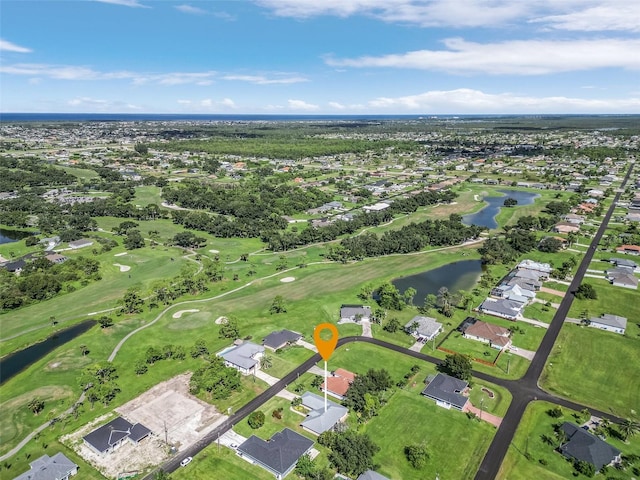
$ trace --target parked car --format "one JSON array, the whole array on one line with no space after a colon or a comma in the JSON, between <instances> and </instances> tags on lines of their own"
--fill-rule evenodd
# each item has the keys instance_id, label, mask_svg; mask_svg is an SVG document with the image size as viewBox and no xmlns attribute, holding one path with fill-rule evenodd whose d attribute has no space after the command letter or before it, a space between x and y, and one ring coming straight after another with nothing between
<instances>
[{"instance_id":1,"label":"parked car","mask_svg":"<svg viewBox=\"0 0 640 480\"><path fill-rule=\"evenodd\" d=\"M189 464L192 460L192 457L190 456L185 458L180 462L180 464L183 468L184 467Z\"/></svg>"}]
</instances>

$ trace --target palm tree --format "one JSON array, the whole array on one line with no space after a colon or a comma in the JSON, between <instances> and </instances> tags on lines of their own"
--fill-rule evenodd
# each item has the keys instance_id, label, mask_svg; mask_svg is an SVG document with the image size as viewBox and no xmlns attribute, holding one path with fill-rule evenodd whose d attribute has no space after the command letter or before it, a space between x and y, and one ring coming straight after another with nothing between
<instances>
[{"instance_id":1,"label":"palm tree","mask_svg":"<svg viewBox=\"0 0 640 480\"><path fill-rule=\"evenodd\" d=\"M451 317L453 313L451 305L451 294L447 287L441 287L438 291L438 303L440 307L440 312L447 317Z\"/></svg>"},{"instance_id":2,"label":"palm tree","mask_svg":"<svg viewBox=\"0 0 640 480\"><path fill-rule=\"evenodd\" d=\"M272 367L273 366L272 357L268 355L265 355L261 357L260 361L260 365L261 369L266 370Z\"/></svg>"},{"instance_id":3,"label":"palm tree","mask_svg":"<svg viewBox=\"0 0 640 480\"><path fill-rule=\"evenodd\" d=\"M82 356L86 356L88 352L87 346L83 344L79 346L81 347L80 348Z\"/></svg>"},{"instance_id":4,"label":"palm tree","mask_svg":"<svg viewBox=\"0 0 640 480\"><path fill-rule=\"evenodd\" d=\"M618 426L620 433L622 436L624 441L627 442L628 439L633 436L640 431L640 422L635 421L630 419L624 419Z\"/></svg>"}]
</instances>

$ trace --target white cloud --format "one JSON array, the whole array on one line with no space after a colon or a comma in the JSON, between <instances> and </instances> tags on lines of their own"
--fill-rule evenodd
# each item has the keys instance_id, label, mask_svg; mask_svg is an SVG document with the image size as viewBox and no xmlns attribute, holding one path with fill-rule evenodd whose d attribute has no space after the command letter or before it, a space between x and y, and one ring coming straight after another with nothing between
<instances>
[{"instance_id":1,"label":"white cloud","mask_svg":"<svg viewBox=\"0 0 640 480\"><path fill-rule=\"evenodd\" d=\"M6 40L0 39L0 51L4 52L27 53L31 53L32 49L15 44Z\"/></svg>"},{"instance_id":2,"label":"white cloud","mask_svg":"<svg viewBox=\"0 0 640 480\"><path fill-rule=\"evenodd\" d=\"M107 72L95 70L89 67L68 65L30 64L0 65L0 73L16 75L26 75L34 77L45 77L60 80L88 81L93 80L130 80L134 85L155 84L168 86L185 84L206 85L212 84L216 75L215 71L195 72L174 72L159 74L142 73L129 71L113 71Z\"/></svg>"},{"instance_id":3,"label":"white cloud","mask_svg":"<svg viewBox=\"0 0 640 480\"><path fill-rule=\"evenodd\" d=\"M365 16L392 23L415 25L423 27L443 26L462 27L482 27L493 28L498 25L513 24L524 21L541 23L555 29L587 31L640 31L640 3L636 0L458 0L260 0L253 0L259 5L271 11L274 15L304 19L320 16L335 16L343 18L359 15Z\"/></svg>"},{"instance_id":4,"label":"white cloud","mask_svg":"<svg viewBox=\"0 0 640 480\"><path fill-rule=\"evenodd\" d=\"M323 15L346 17L357 15L365 15L385 21L412 24L423 26L489 26L511 21L523 15L528 8L527 2L499 0L393 0L255 0L258 4L272 11L275 15L288 17L307 18Z\"/></svg>"},{"instance_id":5,"label":"white cloud","mask_svg":"<svg viewBox=\"0 0 640 480\"><path fill-rule=\"evenodd\" d=\"M232 99L226 98L223 99L223 100L219 102L221 106L227 107L230 108L236 108L236 104L235 103Z\"/></svg>"},{"instance_id":6,"label":"white cloud","mask_svg":"<svg viewBox=\"0 0 640 480\"><path fill-rule=\"evenodd\" d=\"M347 107L344 105L340 103L336 102L329 102L329 106L334 109L339 110L345 110Z\"/></svg>"},{"instance_id":7,"label":"white cloud","mask_svg":"<svg viewBox=\"0 0 640 480\"><path fill-rule=\"evenodd\" d=\"M208 13L208 12L200 8L185 4L181 5L179 5L175 6L176 9L184 13L199 15L203 15Z\"/></svg>"},{"instance_id":8,"label":"white cloud","mask_svg":"<svg viewBox=\"0 0 640 480\"><path fill-rule=\"evenodd\" d=\"M574 11L570 11L553 15L547 15L531 19L531 23L542 23L556 29L574 31L623 31L640 32L640 3L636 0L601 0L595 2L591 0L592 6L587 5L583 2L582 6ZM563 2L558 2L560 6Z\"/></svg>"},{"instance_id":9,"label":"white cloud","mask_svg":"<svg viewBox=\"0 0 640 480\"><path fill-rule=\"evenodd\" d=\"M200 101L200 106L207 108L209 108L213 106L213 100L211 99L205 99Z\"/></svg>"},{"instance_id":10,"label":"white cloud","mask_svg":"<svg viewBox=\"0 0 640 480\"><path fill-rule=\"evenodd\" d=\"M375 67L436 70L459 74L480 73L496 75L535 75L602 68L619 68L636 69L640 68L640 39L625 40L611 39L560 41L538 40L517 40L484 44L466 41L460 38L444 39L446 50L423 50L380 56L367 56L351 59L341 59L327 58L326 63L332 66L349 67Z\"/></svg>"},{"instance_id":11,"label":"white cloud","mask_svg":"<svg viewBox=\"0 0 640 480\"><path fill-rule=\"evenodd\" d=\"M151 8L151 7L141 4L140 4L138 0L94 0L100 3L104 3L117 5L135 8Z\"/></svg>"},{"instance_id":12,"label":"white cloud","mask_svg":"<svg viewBox=\"0 0 640 480\"><path fill-rule=\"evenodd\" d=\"M255 84L263 85L276 84L291 84L304 82L308 81L305 77L295 76L276 78L269 78L264 76L258 75L227 75L222 77L222 79L230 81L240 81L247 82Z\"/></svg>"},{"instance_id":13,"label":"white cloud","mask_svg":"<svg viewBox=\"0 0 640 480\"><path fill-rule=\"evenodd\" d=\"M120 112L133 110L138 111L142 109L142 107L126 102L100 99L89 97L77 97L68 101L67 104L68 105L76 110L83 111L97 111Z\"/></svg>"},{"instance_id":14,"label":"white cloud","mask_svg":"<svg viewBox=\"0 0 640 480\"><path fill-rule=\"evenodd\" d=\"M319 109L318 105L308 103L302 100L288 99L288 108L292 110L299 111L315 111Z\"/></svg>"},{"instance_id":15,"label":"white cloud","mask_svg":"<svg viewBox=\"0 0 640 480\"><path fill-rule=\"evenodd\" d=\"M177 102L178 104L185 105L190 105L192 103L191 100L178 99Z\"/></svg>"},{"instance_id":16,"label":"white cloud","mask_svg":"<svg viewBox=\"0 0 640 480\"><path fill-rule=\"evenodd\" d=\"M492 94L472 89L457 89L446 91L431 91L420 94L398 97L380 97L368 102L369 109L380 113L384 112L405 113L476 113L480 114L489 113L627 113L637 112L640 107L640 98L616 99L588 99L557 96L542 97L522 96L510 93Z\"/></svg>"}]
</instances>

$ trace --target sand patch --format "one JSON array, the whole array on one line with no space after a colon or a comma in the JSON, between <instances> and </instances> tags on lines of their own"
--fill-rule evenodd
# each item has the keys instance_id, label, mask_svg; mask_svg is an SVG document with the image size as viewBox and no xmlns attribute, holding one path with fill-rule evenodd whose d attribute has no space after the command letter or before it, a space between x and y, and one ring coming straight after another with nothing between
<instances>
[{"instance_id":1,"label":"sand patch","mask_svg":"<svg viewBox=\"0 0 640 480\"><path fill-rule=\"evenodd\" d=\"M219 253L219 250L214 249L210 249L209 252L212 253L216 254Z\"/></svg>"},{"instance_id":2,"label":"sand patch","mask_svg":"<svg viewBox=\"0 0 640 480\"><path fill-rule=\"evenodd\" d=\"M474 196L474 200L477 201L481 201L482 199L479 195L475 194Z\"/></svg>"},{"instance_id":3,"label":"sand patch","mask_svg":"<svg viewBox=\"0 0 640 480\"><path fill-rule=\"evenodd\" d=\"M219 316L215 321L216 324L226 324L228 321L227 317L223 316Z\"/></svg>"},{"instance_id":4,"label":"sand patch","mask_svg":"<svg viewBox=\"0 0 640 480\"><path fill-rule=\"evenodd\" d=\"M181 310L173 314L172 317L175 319L181 318L183 314L188 313L196 313L200 311L197 309L188 309L186 310Z\"/></svg>"},{"instance_id":5,"label":"sand patch","mask_svg":"<svg viewBox=\"0 0 640 480\"><path fill-rule=\"evenodd\" d=\"M122 256L127 255L128 252L120 252L122 253L118 253L113 256L118 257Z\"/></svg>"},{"instance_id":6,"label":"sand patch","mask_svg":"<svg viewBox=\"0 0 640 480\"><path fill-rule=\"evenodd\" d=\"M132 268L129 266L116 263L112 264L117 267L119 267L121 273L122 272L126 272L130 270Z\"/></svg>"},{"instance_id":7,"label":"sand patch","mask_svg":"<svg viewBox=\"0 0 640 480\"><path fill-rule=\"evenodd\" d=\"M50 369L54 369L60 366L61 364L61 362L57 361L59 362L54 362L48 365L49 370Z\"/></svg>"},{"instance_id":8,"label":"sand patch","mask_svg":"<svg viewBox=\"0 0 640 480\"><path fill-rule=\"evenodd\" d=\"M285 277L280 280L283 283L289 283L295 281L295 277Z\"/></svg>"}]
</instances>

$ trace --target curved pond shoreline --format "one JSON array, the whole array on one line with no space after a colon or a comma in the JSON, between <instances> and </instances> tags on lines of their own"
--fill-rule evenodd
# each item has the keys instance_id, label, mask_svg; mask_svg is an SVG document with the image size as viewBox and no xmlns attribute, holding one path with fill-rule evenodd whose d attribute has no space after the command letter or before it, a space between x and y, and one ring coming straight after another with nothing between
<instances>
[{"instance_id":1,"label":"curved pond shoreline","mask_svg":"<svg viewBox=\"0 0 640 480\"><path fill-rule=\"evenodd\" d=\"M477 212L470 214L464 215L462 220L464 224L469 225L473 224L491 229L496 229L498 225L495 218L503 207L503 203L506 198L513 198L519 202L516 206L531 205L541 194L516 190L497 190L504 196L494 197L483 197L483 201L489 204Z\"/></svg>"}]
</instances>

